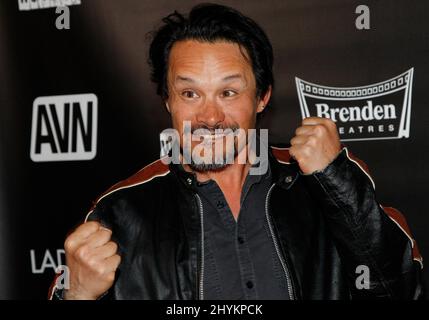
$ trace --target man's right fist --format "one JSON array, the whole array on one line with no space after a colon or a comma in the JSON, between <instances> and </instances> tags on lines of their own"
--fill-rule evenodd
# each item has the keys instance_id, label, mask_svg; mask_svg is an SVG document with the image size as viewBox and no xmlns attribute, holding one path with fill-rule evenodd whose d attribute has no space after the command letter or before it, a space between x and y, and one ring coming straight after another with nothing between
<instances>
[{"instance_id":1,"label":"man's right fist","mask_svg":"<svg viewBox=\"0 0 429 320\"><path fill-rule=\"evenodd\" d=\"M72 233L67 238L64 245L67 265L70 271L70 288L65 291L64 298L67 300L95 300L108 290L113 284L115 277L115 273L120 263L121 258L117 253L117 244L111 240L112 231L104 227L99 222L91 221L81 225Z\"/></svg>"}]
</instances>

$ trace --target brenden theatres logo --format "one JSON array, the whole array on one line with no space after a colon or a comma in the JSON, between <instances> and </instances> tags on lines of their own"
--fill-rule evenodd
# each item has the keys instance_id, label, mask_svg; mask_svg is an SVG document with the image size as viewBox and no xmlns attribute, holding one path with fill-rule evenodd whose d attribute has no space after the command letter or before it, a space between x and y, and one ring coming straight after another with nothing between
<instances>
[{"instance_id":1,"label":"brenden theatres logo","mask_svg":"<svg viewBox=\"0 0 429 320\"><path fill-rule=\"evenodd\" d=\"M20 11L25 11L38 9L51 8L61 7L75 5L79 5L81 4L81 0L18 0L18 6Z\"/></svg>"},{"instance_id":2,"label":"brenden theatres logo","mask_svg":"<svg viewBox=\"0 0 429 320\"><path fill-rule=\"evenodd\" d=\"M339 132L342 141L365 140L409 138L413 73L414 69L412 68L406 72L386 81L366 86L356 87L329 87L315 84L296 78L296 83L302 115L303 118L314 116L329 118L336 122Z\"/></svg>"},{"instance_id":3,"label":"brenden theatres logo","mask_svg":"<svg viewBox=\"0 0 429 320\"><path fill-rule=\"evenodd\" d=\"M34 100L33 107L30 157L35 162L58 161L85 160L90 160L94 158L96 154L97 134L97 117L98 101L96 95L92 94L78 94L76 95L68 95L39 97Z\"/></svg>"}]
</instances>

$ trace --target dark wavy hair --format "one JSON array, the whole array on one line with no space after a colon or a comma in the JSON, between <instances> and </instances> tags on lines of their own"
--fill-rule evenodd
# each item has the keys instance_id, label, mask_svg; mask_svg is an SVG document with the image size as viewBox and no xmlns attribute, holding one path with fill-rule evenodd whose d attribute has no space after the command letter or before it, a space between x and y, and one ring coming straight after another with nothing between
<instances>
[{"instance_id":1,"label":"dark wavy hair","mask_svg":"<svg viewBox=\"0 0 429 320\"><path fill-rule=\"evenodd\" d=\"M270 86L274 87L274 80L272 68L273 64L273 51L272 46L267 36L260 26L253 20L234 9L226 6L208 3L194 6L187 17L176 11L162 19L163 25L151 34L153 38L150 46L148 62L151 68L151 79L157 86L157 94L164 99L168 98L167 76L169 53L174 43L183 40L194 40L213 43L217 41L225 41L238 44L241 48L245 48L251 63L256 81L257 96L262 97L267 91Z\"/></svg>"}]
</instances>

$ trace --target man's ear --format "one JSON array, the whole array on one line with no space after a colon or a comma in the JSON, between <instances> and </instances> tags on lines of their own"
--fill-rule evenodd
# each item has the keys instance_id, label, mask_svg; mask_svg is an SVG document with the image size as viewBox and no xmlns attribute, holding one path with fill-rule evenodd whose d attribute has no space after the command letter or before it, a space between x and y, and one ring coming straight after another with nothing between
<instances>
[{"instance_id":1,"label":"man's ear","mask_svg":"<svg viewBox=\"0 0 429 320\"><path fill-rule=\"evenodd\" d=\"M266 92L263 97L259 100L256 112L259 113L263 111L268 104L271 97L272 90L272 86L270 85L266 91Z\"/></svg>"}]
</instances>

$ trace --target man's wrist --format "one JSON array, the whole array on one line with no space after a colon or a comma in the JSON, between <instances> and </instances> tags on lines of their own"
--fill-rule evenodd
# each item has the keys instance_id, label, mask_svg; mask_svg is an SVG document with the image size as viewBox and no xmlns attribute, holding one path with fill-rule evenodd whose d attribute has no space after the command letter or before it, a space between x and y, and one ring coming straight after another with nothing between
<instances>
[{"instance_id":1,"label":"man's wrist","mask_svg":"<svg viewBox=\"0 0 429 320\"><path fill-rule=\"evenodd\" d=\"M317 170L314 171L310 173L304 173L301 171L300 170L301 175L306 176L312 176L326 172L332 167L336 164L345 160L346 156L346 154L345 147L342 147L336 155L335 158L332 159L330 163L325 166L324 168Z\"/></svg>"},{"instance_id":2,"label":"man's wrist","mask_svg":"<svg viewBox=\"0 0 429 320\"><path fill-rule=\"evenodd\" d=\"M79 293L69 290L63 290L63 300L97 300L97 297L92 296L90 295Z\"/></svg>"}]
</instances>

